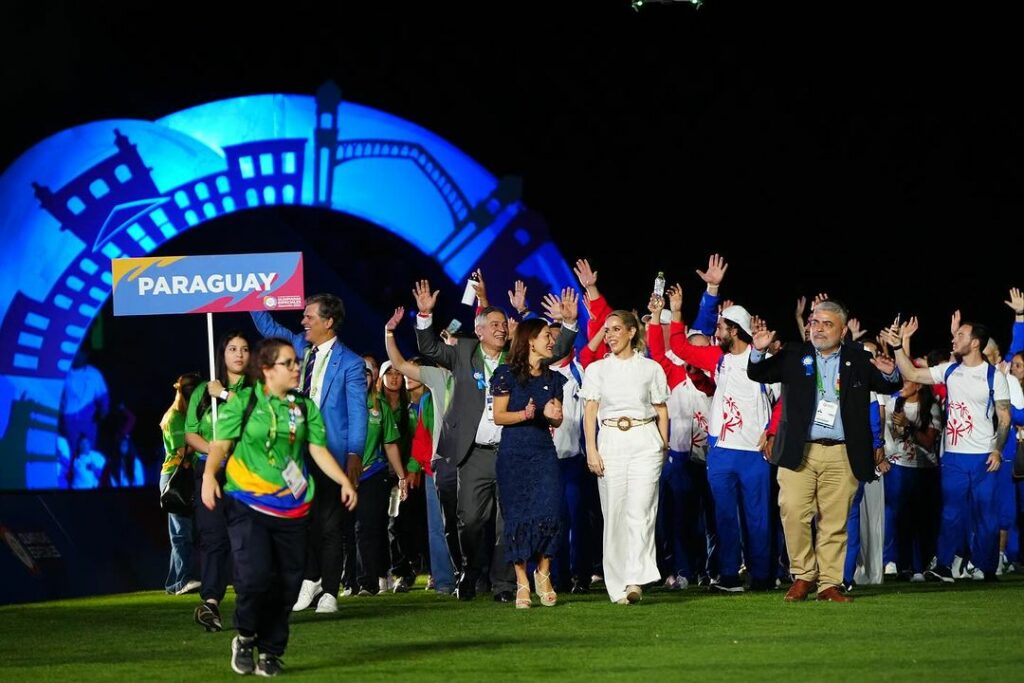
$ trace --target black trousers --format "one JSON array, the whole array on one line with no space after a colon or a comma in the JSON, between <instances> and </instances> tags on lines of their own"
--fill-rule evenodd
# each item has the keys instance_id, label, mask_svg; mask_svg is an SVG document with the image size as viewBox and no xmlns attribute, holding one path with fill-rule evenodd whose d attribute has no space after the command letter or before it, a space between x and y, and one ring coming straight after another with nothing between
<instances>
[{"instance_id":1,"label":"black trousers","mask_svg":"<svg viewBox=\"0 0 1024 683\"><path fill-rule=\"evenodd\" d=\"M201 590L199 595L203 601L212 599L220 603L224 598L231 573L231 548L228 532L226 496L219 501L214 510L208 510L203 504L199 493L202 488L202 482L206 461L202 460L195 463L194 470L196 493L194 504L194 529L198 536ZM223 491L225 479L223 470L217 475L217 480Z\"/></svg>"},{"instance_id":2,"label":"black trousers","mask_svg":"<svg viewBox=\"0 0 1024 683\"><path fill-rule=\"evenodd\" d=\"M458 518L458 470L454 463L443 457L439 457L432 462L434 470L434 482L442 510L445 538L456 574L462 572L462 551L459 541Z\"/></svg>"},{"instance_id":3,"label":"black trousers","mask_svg":"<svg viewBox=\"0 0 1024 683\"><path fill-rule=\"evenodd\" d=\"M291 609L297 599L303 576L308 519L284 519L257 512L229 496L225 496L228 519L228 525L235 571L234 583L236 595L235 624L241 636L256 638L256 646L261 653L283 656L288 642Z\"/></svg>"},{"instance_id":4,"label":"black trousers","mask_svg":"<svg viewBox=\"0 0 1024 683\"><path fill-rule=\"evenodd\" d=\"M388 532L391 556L391 575L412 581L424 563L424 558L427 554L426 500L423 486L409 491L407 499L401 503L398 517L389 518Z\"/></svg>"},{"instance_id":5,"label":"black trousers","mask_svg":"<svg viewBox=\"0 0 1024 683\"><path fill-rule=\"evenodd\" d=\"M387 470L384 469L361 481L358 488L359 500L356 510L355 532L358 555L358 568L357 581L358 587L375 594L379 591L379 578L385 576L388 570L387 556L388 552L388 521L387 508L392 483Z\"/></svg>"},{"instance_id":6,"label":"black trousers","mask_svg":"<svg viewBox=\"0 0 1024 683\"><path fill-rule=\"evenodd\" d=\"M342 505L340 499L340 486L328 477L310 456L307 460L307 467L315 483L315 493L310 513L310 521L306 553L304 578L313 581L321 578L323 592L334 596L338 595L345 556L345 517L349 515ZM349 546L353 545L351 536ZM351 529L351 520L348 526Z\"/></svg>"},{"instance_id":7,"label":"black trousers","mask_svg":"<svg viewBox=\"0 0 1024 683\"><path fill-rule=\"evenodd\" d=\"M458 511L459 535L464 570L468 577L474 580L482 574L489 574L492 592L515 591L515 576L512 564L504 560L503 523L498 502L499 494L496 479L497 450L474 447L458 468Z\"/></svg>"}]
</instances>

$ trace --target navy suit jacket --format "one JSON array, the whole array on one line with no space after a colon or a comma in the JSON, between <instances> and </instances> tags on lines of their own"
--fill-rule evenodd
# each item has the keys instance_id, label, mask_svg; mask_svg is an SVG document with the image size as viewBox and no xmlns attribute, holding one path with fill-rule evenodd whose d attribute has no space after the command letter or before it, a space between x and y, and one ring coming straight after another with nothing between
<instances>
[{"instance_id":1,"label":"navy suit jacket","mask_svg":"<svg viewBox=\"0 0 1024 683\"><path fill-rule=\"evenodd\" d=\"M345 466L348 452L362 457L366 438L368 415L366 397L365 363L362 358L336 338L324 373L321 391L320 410L324 421L328 449L341 466ZM308 345L302 333L294 333L276 322L268 312L252 312L251 316L260 334L265 337L279 337L292 343L300 362Z\"/></svg>"}]
</instances>

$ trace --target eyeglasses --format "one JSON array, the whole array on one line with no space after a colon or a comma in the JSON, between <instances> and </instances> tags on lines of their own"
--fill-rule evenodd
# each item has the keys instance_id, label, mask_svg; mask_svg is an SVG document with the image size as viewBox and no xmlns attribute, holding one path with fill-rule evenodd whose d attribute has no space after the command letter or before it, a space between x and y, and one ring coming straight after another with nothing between
<instances>
[{"instance_id":1,"label":"eyeglasses","mask_svg":"<svg viewBox=\"0 0 1024 683\"><path fill-rule=\"evenodd\" d=\"M298 366L299 362L294 358L290 358L284 361L276 361L273 365L279 365L283 366L288 369L292 369Z\"/></svg>"}]
</instances>

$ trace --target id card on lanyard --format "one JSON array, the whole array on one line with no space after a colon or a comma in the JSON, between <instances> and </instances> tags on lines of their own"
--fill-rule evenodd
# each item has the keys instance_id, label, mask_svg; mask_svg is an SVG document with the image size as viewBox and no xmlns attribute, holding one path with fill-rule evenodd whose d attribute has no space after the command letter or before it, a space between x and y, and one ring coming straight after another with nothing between
<instances>
[{"instance_id":1,"label":"id card on lanyard","mask_svg":"<svg viewBox=\"0 0 1024 683\"><path fill-rule=\"evenodd\" d=\"M817 426L833 429L839 409L838 399L840 394L840 388L839 367L836 368L836 376L834 388L836 402L830 401L825 399L825 390L822 378L822 373L818 367L816 362L816 382L819 395L818 407L816 412L814 421Z\"/></svg>"},{"instance_id":2,"label":"id card on lanyard","mask_svg":"<svg viewBox=\"0 0 1024 683\"><path fill-rule=\"evenodd\" d=\"M282 476L294 498L299 499L306 491L308 483L300 468L292 457L286 457L287 464L282 468ZM277 440L278 422L276 413L268 395L267 400L271 423L266 442L267 456L268 462L273 466L278 467L277 458L273 450ZM302 411L297 404L295 395L288 393L288 429L289 433L288 450L293 451L297 436L298 418Z\"/></svg>"},{"instance_id":3,"label":"id card on lanyard","mask_svg":"<svg viewBox=\"0 0 1024 683\"><path fill-rule=\"evenodd\" d=\"M478 346L477 350L479 354L483 368L483 373L479 372L474 372L474 377L477 382L477 388L485 391L485 413L488 421L493 424L494 423L493 402L493 398L490 387L490 380L494 370L490 367L489 358L482 352L482 346ZM494 365L495 368L501 365L505 362L506 354L502 351Z\"/></svg>"}]
</instances>

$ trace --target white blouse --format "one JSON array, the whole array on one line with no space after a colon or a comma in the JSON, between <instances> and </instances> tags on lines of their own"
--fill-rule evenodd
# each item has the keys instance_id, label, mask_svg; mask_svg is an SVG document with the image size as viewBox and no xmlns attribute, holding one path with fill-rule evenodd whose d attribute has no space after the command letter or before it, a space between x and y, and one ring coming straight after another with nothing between
<instances>
[{"instance_id":1,"label":"white blouse","mask_svg":"<svg viewBox=\"0 0 1024 683\"><path fill-rule=\"evenodd\" d=\"M630 358L622 360L612 354L587 366L580 395L581 400L599 401L598 419L603 420L627 416L638 420L656 416L653 405L665 404L670 394L665 373L660 364L635 352Z\"/></svg>"}]
</instances>

